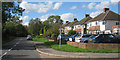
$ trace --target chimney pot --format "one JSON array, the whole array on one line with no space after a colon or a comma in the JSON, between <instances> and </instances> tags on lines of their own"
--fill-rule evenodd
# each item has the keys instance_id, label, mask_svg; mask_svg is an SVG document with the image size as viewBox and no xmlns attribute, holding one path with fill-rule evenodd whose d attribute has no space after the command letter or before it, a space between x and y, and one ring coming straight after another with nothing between
<instances>
[{"instance_id":1,"label":"chimney pot","mask_svg":"<svg viewBox=\"0 0 120 60\"><path fill-rule=\"evenodd\" d=\"M67 24L69 21L66 21Z\"/></svg>"},{"instance_id":2,"label":"chimney pot","mask_svg":"<svg viewBox=\"0 0 120 60\"><path fill-rule=\"evenodd\" d=\"M109 8L104 8L104 12L109 11Z\"/></svg>"},{"instance_id":3,"label":"chimney pot","mask_svg":"<svg viewBox=\"0 0 120 60\"><path fill-rule=\"evenodd\" d=\"M89 17L89 14L85 14L85 17Z\"/></svg>"},{"instance_id":4,"label":"chimney pot","mask_svg":"<svg viewBox=\"0 0 120 60\"><path fill-rule=\"evenodd\" d=\"M74 18L74 21L77 21L77 18Z\"/></svg>"}]
</instances>

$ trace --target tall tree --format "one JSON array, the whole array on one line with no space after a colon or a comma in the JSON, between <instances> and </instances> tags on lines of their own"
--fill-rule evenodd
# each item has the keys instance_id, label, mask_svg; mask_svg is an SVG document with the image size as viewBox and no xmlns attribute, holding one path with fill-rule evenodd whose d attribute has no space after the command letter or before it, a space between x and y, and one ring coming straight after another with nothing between
<instances>
[{"instance_id":1,"label":"tall tree","mask_svg":"<svg viewBox=\"0 0 120 60\"><path fill-rule=\"evenodd\" d=\"M37 19L31 19L29 23L28 29L29 33L36 35L39 35L39 32L42 27L42 23L39 18L35 18Z\"/></svg>"}]
</instances>

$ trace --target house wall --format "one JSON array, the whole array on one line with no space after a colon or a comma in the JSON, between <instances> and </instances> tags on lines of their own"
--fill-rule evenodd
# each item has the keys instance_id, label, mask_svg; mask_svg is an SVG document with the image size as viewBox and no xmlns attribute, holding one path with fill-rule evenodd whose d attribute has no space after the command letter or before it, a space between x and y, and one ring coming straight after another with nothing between
<instances>
[{"instance_id":1,"label":"house wall","mask_svg":"<svg viewBox=\"0 0 120 60\"><path fill-rule=\"evenodd\" d=\"M100 26L100 30L101 32L105 32L108 33L106 32L113 33L111 32L112 30L112 26L117 24L115 23L119 21L108 20L105 21L95 21L94 21L87 24L87 29L92 29L93 32L95 30L94 27ZM105 24L102 23L105 22ZM96 23L97 22L97 26ZM119 23L120 23L120 22L119 22Z\"/></svg>"}]
</instances>

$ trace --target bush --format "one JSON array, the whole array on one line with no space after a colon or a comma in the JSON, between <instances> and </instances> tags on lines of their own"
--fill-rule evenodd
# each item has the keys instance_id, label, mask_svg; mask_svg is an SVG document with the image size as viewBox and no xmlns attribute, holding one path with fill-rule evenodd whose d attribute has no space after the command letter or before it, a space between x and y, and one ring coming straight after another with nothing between
<instances>
[{"instance_id":1,"label":"bush","mask_svg":"<svg viewBox=\"0 0 120 60\"><path fill-rule=\"evenodd\" d=\"M72 30L71 29L68 33L68 35L71 35L69 36L76 34L76 31Z\"/></svg>"}]
</instances>

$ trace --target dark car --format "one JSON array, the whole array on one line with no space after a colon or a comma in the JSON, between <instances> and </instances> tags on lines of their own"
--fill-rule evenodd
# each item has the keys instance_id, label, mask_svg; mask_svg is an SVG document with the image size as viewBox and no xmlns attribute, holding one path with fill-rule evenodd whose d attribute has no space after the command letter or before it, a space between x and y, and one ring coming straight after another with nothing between
<instances>
[{"instance_id":1,"label":"dark car","mask_svg":"<svg viewBox=\"0 0 120 60\"><path fill-rule=\"evenodd\" d=\"M88 39L88 43L119 43L120 39L119 39L112 34L99 34L97 35L92 37Z\"/></svg>"},{"instance_id":2,"label":"dark car","mask_svg":"<svg viewBox=\"0 0 120 60\"><path fill-rule=\"evenodd\" d=\"M60 37L62 41L63 40L68 41L68 40L70 36L62 34L63 35L58 35L57 40L60 40Z\"/></svg>"},{"instance_id":3,"label":"dark car","mask_svg":"<svg viewBox=\"0 0 120 60\"><path fill-rule=\"evenodd\" d=\"M74 43L75 39L75 37L79 34L75 34L71 36L70 35L69 41L73 41Z\"/></svg>"},{"instance_id":4,"label":"dark car","mask_svg":"<svg viewBox=\"0 0 120 60\"><path fill-rule=\"evenodd\" d=\"M89 38L81 41L81 42L86 43L88 43L88 39L89 39L94 37L98 35L92 34L94 35L90 35Z\"/></svg>"}]
</instances>

